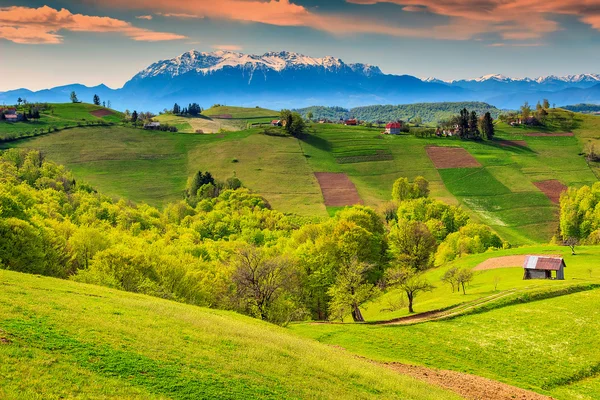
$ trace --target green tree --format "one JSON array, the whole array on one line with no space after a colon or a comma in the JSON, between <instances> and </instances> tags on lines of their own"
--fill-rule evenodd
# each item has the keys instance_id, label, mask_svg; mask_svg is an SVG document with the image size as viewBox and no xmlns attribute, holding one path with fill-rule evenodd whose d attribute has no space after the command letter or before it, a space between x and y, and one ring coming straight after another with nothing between
<instances>
[{"instance_id":1,"label":"green tree","mask_svg":"<svg viewBox=\"0 0 600 400\"><path fill-rule=\"evenodd\" d=\"M476 112L472 111L470 114L469 121L469 136L474 139L479 139L481 135L479 129L478 117Z\"/></svg>"},{"instance_id":2,"label":"green tree","mask_svg":"<svg viewBox=\"0 0 600 400\"><path fill-rule=\"evenodd\" d=\"M335 282L330 288L328 293L331 297L330 306L330 313L334 318L343 320L344 315L350 313L354 322L364 322L364 318L360 310L360 306L369 300L375 297L379 292L376 286L367 281L367 273L372 267L372 265L353 259L348 264L341 266L336 278Z\"/></svg>"},{"instance_id":3,"label":"green tree","mask_svg":"<svg viewBox=\"0 0 600 400\"><path fill-rule=\"evenodd\" d=\"M543 99L543 108L547 110L550 108L550 104L548 99Z\"/></svg>"},{"instance_id":4,"label":"green tree","mask_svg":"<svg viewBox=\"0 0 600 400\"><path fill-rule=\"evenodd\" d=\"M521 118L524 120L528 119L531 115L531 108L528 102L525 102L521 107L520 109L521 113Z\"/></svg>"},{"instance_id":5,"label":"green tree","mask_svg":"<svg viewBox=\"0 0 600 400\"><path fill-rule=\"evenodd\" d=\"M135 123L137 122L138 118L138 114L136 110L135 109L131 115L131 121Z\"/></svg>"},{"instance_id":6,"label":"green tree","mask_svg":"<svg viewBox=\"0 0 600 400\"><path fill-rule=\"evenodd\" d=\"M79 101L78 99L75 91L72 91L70 95L70 99L72 103L78 103Z\"/></svg>"},{"instance_id":7,"label":"green tree","mask_svg":"<svg viewBox=\"0 0 600 400\"><path fill-rule=\"evenodd\" d=\"M313 112L312 111L308 111L310 112L307 112L306 116L307 120L312 121L314 116Z\"/></svg>"},{"instance_id":8,"label":"green tree","mask_svg":"<svg viewBox=\"0 0 600 400\"><path fill-rule=\"evenodd\" d=\"M425 271L433 265L433 254L435 253L437 246L436 238L432 235L428 228L423 222L415 221L399 220L397 224L391 228L388 238L391 255L399 263L408 267L416 271Z\"/></svg>"},{"instance_id":9,"label":"green tree","mask_svg":"<svg viewBox=\"0 0 600 400\"><path fill-rule=\"evenodd\" d=\"M487 140L493 140L495 134L495 130L492 117L490 113L491 112L486 112L483 118L482 119L481 126L483 134Z\"/></svg>"},{"instance_id":10,"label":"green tree","mask_svg":"<svg viewBox=\"0 0 600 400\"><path fill-rule=\"evenodd\" d=\"M284 293L291 290L296 280L296 271L291 260L283 256L269 257L263 249L247 246L238 251L233 261L233 273L232 280L235 285L237 298L242 302L245 310L251 315L255 315L264 320L272 320L274 311L273 307Z\"/></svg>"},{"instance_id":11,"label":"green tree","mask_svg":"<svg viewBox=\"0 0 600 400\"><path fill-rule=\"evenodd\" d=\"M419 293L432 291L435 287L429 282L418 272L410 268L405 266L386 270L386 283L391 287L398 287L406 294L408 301L408 309L409 313L414 313L414 301Z\"/></svg>"},{"instance_id":12,"label":"green tree","mask_svg":"<svg viewBox=\"0 0 600 400\"><path fill-rule=\"evenodd\" d=\"M93 104L99 106L101 104L100 99L100 97L96 94L94 94L93 99Z\"/></svg>"},{"instance_id":13,"label":"green tree","mask_svg":"<svg viewBox=\"0 0 600 400\"><path fill-rule=\"evenodd\" d=\"M402 177L397 179L394 183L392 190L392 199L396 201L402 201L426 197L429 195L429 182L424 178L418 175L412 183L409 182L408 178Z\"/></svg>"}]
</instances>

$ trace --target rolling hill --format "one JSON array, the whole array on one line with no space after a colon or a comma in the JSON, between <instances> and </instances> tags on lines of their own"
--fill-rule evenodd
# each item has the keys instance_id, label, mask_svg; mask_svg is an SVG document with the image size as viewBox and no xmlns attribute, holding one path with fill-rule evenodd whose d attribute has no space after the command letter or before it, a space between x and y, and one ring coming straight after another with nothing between
<instances>
[{"instance_id":1,"label":"rolling hill","mask_svg":"<svg viewBox=\"0 0 600 400\"><path fill-rule=\"evenodd\" d=\"M308 216L327 216L327 209L332 214L339 208L326 206L315 172L345 173L356 187L359 196L366 205L379 207L391 198L391 187L396 178L403 176L412 179L420 174L430 181L433 196L453 204L460 204L468 210L473 218L490 226L512 245L548 242L557 229L557 207L537 185L556 180L567 187L595 183L598 170L595 164L588 165L581 154L584 147L595 142L600 119L594 116L571 114L558 110L553 112L557 123L549 127L547 133L564 133L564 121L573 128L574 136L539 136L535 127L510 127L501 123L497 125L497 140L492 142L472 142L449 138L423 138L410 135L389 136L380 134L380 129L329 124L314 124L302 140L264 135L264 127L215 135L152 132L120 126L76 128L33 139L7 143L2 147L39 148L52 160L68 166L78 178L89 182L106 194L161 205L180 199L188 178L198 170L209 171L221 180L235 174L248 187L265 196L276 210ZM478 162L479 168L436 168L425 150L430 146L462 147ZM262 118L270 112L259 109L229 109L232 115L244 117L246 121ZM223 109L211 111L220 116Z\"/></svg>"},{"instance_id":2,"label":"rolling hill","mask_svg":"<svg viewBox=\"0 0 600 400\"><path fill-rule=\"evenodd\" d=\"M181 399L212 398L245 399L249 398L278 399L317 398L321 399L362 398L458 399L458 396L354 357L340 350L302 338L284 329L230 312L210 310L149 297L66 281L0 270L0 398L57 399L67 397L138 399Z\"/></svg>"}]
</instances>

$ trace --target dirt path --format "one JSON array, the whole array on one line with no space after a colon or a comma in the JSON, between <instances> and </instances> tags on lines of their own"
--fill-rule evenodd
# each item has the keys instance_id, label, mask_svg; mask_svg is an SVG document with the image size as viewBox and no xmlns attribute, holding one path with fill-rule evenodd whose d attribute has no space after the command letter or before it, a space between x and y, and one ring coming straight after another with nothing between
<instances>
[{"instance_id":1,"label":"dirt path","mask_svg":"<svg viewBox=\"0 0 600 400\"><path fill-rule=\"evenodd\" d=\"M424 367L395 363L381 364L401 374L411 376L415 378L441 387L452 391L469 400L550 400L553 398L496 381L478 376L447 370L438 370Z\"/></svg>"},{"instance_id":2,"label":"dirt path","mask_svg":"<svg viewBox=\"0 0 600 400\"><path fill-rule=\"evenodd\" d=\"M454 317L473 309L495 301L515 293L518 289L512 289L468 302L466 302L444 310L436 310L407 316L394 319L387 321L375 322L374 325L406 325L434 321Z\"/></svg>"}]
</instances>

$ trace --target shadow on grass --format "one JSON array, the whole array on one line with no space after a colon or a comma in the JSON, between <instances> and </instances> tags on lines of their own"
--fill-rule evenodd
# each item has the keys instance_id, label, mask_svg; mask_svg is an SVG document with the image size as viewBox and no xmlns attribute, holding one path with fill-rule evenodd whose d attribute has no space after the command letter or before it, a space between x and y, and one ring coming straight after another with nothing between
<instances>
[{"instance_id":1,"label":"shadow on grass","mask_svg":"<svg viewBox=\"0 0 600 400\"><path fill-rule=\"evenodd\" d=\"M298 138L299 140L320 150L330 152L332 149L331 143L324 139L318 136L311 134L305 134Z\"/></svg>"}]
</instances>

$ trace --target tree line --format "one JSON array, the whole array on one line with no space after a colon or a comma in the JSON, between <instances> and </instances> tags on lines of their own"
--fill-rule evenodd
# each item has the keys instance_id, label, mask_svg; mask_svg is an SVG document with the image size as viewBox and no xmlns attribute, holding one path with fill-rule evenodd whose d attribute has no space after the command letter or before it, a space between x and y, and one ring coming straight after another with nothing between
<instances>
[{"instance_id":1,"label":"tree line","mask_svg":"<svg viewBox=\"0 0 600 400\"><path fill-rule=\"evenodd\" d=\"M287 215L272 209L263 197L245 188L235 176L221 182L205 170L191 176L181 201L168 204L163 210L105 196L83 182L77 182L67 169L46 160L40 152L11 149L0 154L0 268L86 282L203 306L232 310L279 324L295 320L331 320L349 318L362 322L361 306L384 291L398 288L405 293L410 311L414 311L419 294L432 288L433 284L425 279L424 272L464 254L475 253L506 245L487 227L473 223L462 209L430 198L428 182L421 177L411 181L402 177L394 184L391 202L380 212L365 206L349 207L326 219Z\"/></svg>"}]
</instances>

